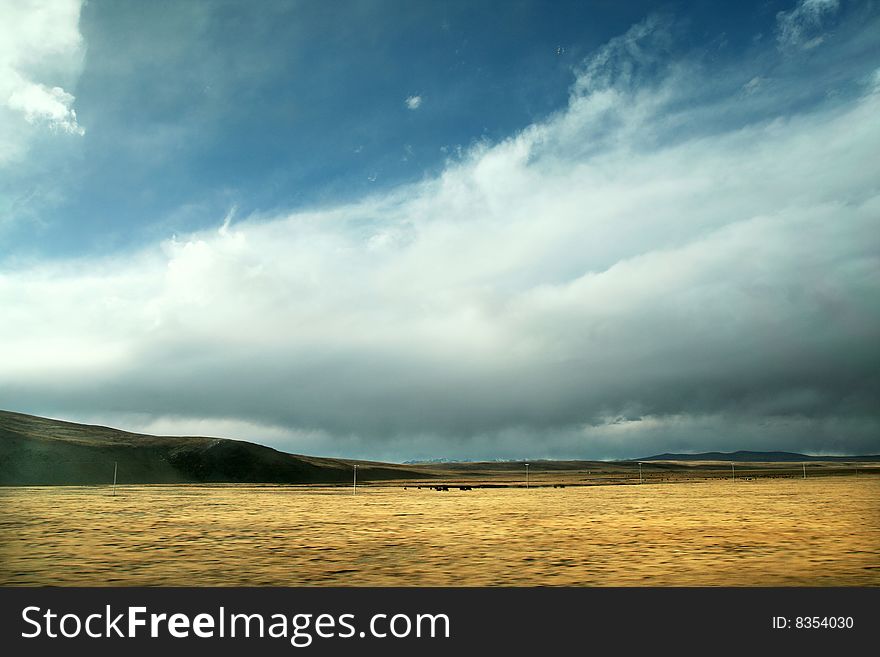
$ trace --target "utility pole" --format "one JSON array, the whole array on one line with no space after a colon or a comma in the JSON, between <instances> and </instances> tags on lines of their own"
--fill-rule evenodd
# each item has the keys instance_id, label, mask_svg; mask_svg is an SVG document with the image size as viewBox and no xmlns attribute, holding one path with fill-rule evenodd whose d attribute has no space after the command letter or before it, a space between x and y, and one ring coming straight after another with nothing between
<instances>
[{"instance_id":1,"label":"utility pole","mask_svg":"<svg viewBox=\"0 0 880 657\"><path fill-rule=\"evenodd\" d=\"M358 465L354 463L353 469L354 467L353 486L353 495L356 495L357 479L357 471Z\"/></svg>"},{"instance_id":2,"label":"utility pole","mask_svg":"<svg viewBox=\"0 0 880 657\"><path fill-rule=\"evenodd\" d=\"M643 483L642 470L642 464L643 463L639 462L639 483L641 484Z\"/></svg>"},{"instance_id":3,"label":"utility pole","mask_svg":"<svg viewBox=\"0 0 880 657\"><path fill-rule=\"evenodd\" d=\"M116 496L117 473L118 466L118 462L114 462L114 468L113 489L113 496Z\"/></svg>"},{"instance_id":4,"label":"utility pole","mask_svg":"<svg viewBox=\"0 0 880 657\"><path fill-rule=\"evenodd\" d=\"M525 463L526 473L526 487L528 490L529 486L529 463Z\"/></svg>"}]
</instances>

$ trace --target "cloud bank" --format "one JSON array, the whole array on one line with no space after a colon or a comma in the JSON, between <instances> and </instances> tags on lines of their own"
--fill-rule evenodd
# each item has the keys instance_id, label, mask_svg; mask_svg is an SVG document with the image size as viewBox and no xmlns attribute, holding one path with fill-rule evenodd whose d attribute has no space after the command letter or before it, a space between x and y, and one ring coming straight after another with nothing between
<instances>
[{"instance_id":1,"label":"cloud bank","mask_svg":"<svg viewBox=\"0 0 880 657\"><path fill-rule=\"evenodd\" d=\"M566 109L497 144L478 144L435 178L343 206L224 222L219 230L177 237L138 252L95 260L10 265L0 273L0 387L4 407L111 423L127 428L240 437L299 452L379 458L630 457L656 452L713 449L794 449L817 453L878 452L880 345L880 85L857 71L821 101L791 105L817 71L778 67L768 74L757 57L724 71L713 68L696 54L672 58L675 30L670 20L650 18L609 43L579 66Z\"/></svg>"}]
</instances>

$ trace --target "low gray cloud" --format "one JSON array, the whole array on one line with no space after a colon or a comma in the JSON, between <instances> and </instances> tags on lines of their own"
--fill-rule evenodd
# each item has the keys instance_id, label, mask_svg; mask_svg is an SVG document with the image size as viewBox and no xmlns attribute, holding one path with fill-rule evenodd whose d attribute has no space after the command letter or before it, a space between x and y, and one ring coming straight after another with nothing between
<instances>
[{"instance_id":1,"label":"low gray cloud","mask_svg":"<svg viewBox=\"0 0 880 657\"><path fill-rule=\"evenodd\" d=\"M649 19L602 49L579 69L567 109L497 144L479 144L435 178L346 205L279 216L256 216L106 260L36 264L0 272L2 406L164 433L202 433L253 439L294 451L380 458L607 457L702 449L787 449L826 453L878 451L880 372L880 123L880 94L872 76L879 63L863 57L834 95L794 107L792 90L822 78L822 60L793 71L781 66L761 93L742 94L743 84L766 76L759 57L721 75L696 57L671 62L665 49L673 37L667 20Z\"/></svg>"}]
</instances>

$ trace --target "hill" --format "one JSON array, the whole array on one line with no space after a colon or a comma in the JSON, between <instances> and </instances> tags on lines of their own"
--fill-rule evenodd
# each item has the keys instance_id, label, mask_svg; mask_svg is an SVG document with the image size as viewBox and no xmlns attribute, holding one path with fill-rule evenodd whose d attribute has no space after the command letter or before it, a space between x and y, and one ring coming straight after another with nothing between
<instances>
[{"instance_id":1,"label":"hill","mask_svg":"<svg viewBox=\"0 0 880 657\"><path fill-rule=\"evenodd\" d=\"M698 461L751 462L772 462L776 463L785 462L865 462L880 461L880 455L852 456L814 456L797 453L773 451L738 451L729 453L717 452L707 452L695 454L682 454L666 453L632 460L636 461Z\"/></svg>"},{"instance_id":2,"label":"hill","mask_svg":"<svg viewBox=\"0 0 880 657\"><path fill-rule=\"evenodd\" d=\"M58 485L103 484L112 483L114 463L119 463L118 479L119 483L282 483L327 484L351 482L353 465L358 464L358 481L424 478L432 476L417 468L380 463L294 455L245 441L206 437L166 437L133 433L102 426L85 425L0 410L0 485Z\"/></svg>"}]
</instances>

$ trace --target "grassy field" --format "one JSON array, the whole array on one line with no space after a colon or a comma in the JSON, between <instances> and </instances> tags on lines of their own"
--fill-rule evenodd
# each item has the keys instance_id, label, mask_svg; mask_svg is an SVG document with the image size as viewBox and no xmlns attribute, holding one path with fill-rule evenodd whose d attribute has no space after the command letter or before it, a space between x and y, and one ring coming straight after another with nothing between
<instances>
[{"instance_id":1,"label":"grassy field","mask_svg":"<svg viewBox=\"0 0 880 657\"><path fill-rule=\"evenodd\" d=\"M322 487L177 485L121 487L114 498L109 487L30 487L0 489L0 585L322 585L441 586L781 585L846 586L880 585L880 476L854 476L698 481L676 484L614 485L556 488L508 488L439 492L425 488L382 486L351 489Z\"/></svg>"}]
</instances>

